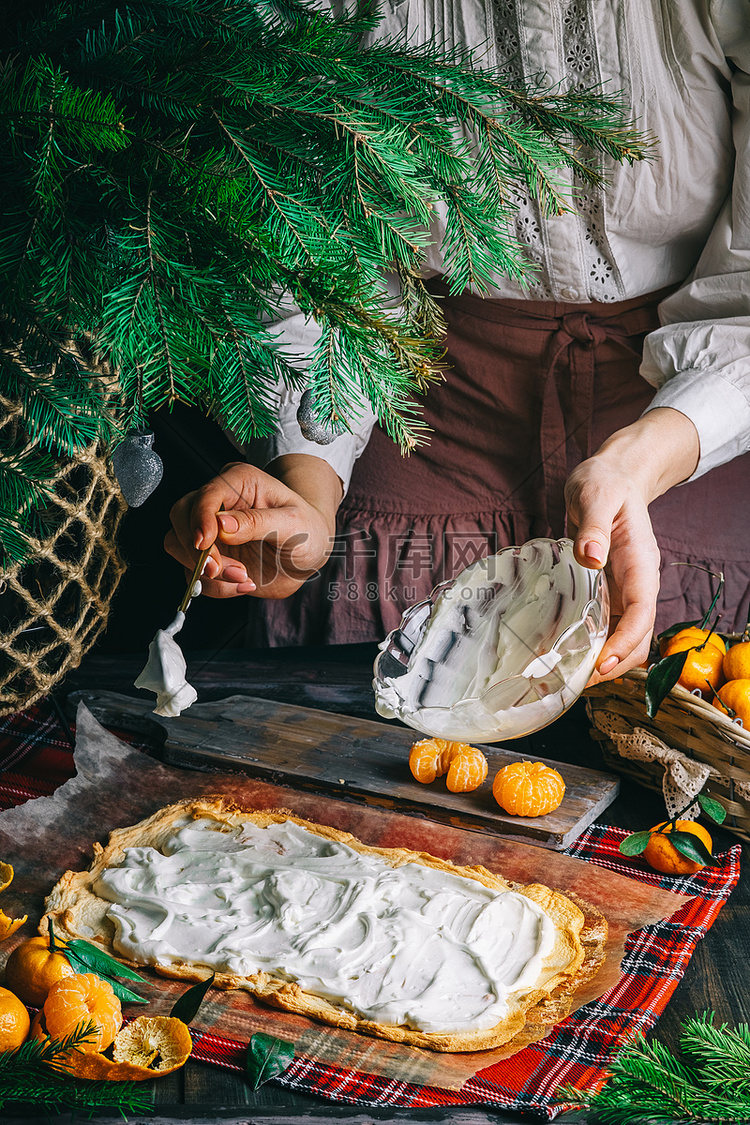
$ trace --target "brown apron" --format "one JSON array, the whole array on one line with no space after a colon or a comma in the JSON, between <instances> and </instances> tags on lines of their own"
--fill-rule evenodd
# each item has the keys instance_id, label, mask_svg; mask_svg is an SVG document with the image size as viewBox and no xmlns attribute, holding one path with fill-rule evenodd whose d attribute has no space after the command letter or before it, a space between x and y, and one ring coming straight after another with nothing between
<instances>
[{"instance_id":1,"label":"brown apron","mask_svg":"<svg viewBox=\"0 0 750 1125\"><path fill-rule=\"evenodd\" d=\"M378 641L399 622L403 609L428 595L433 586L486 554L536 536L565 534L564 483L569 472L616 430L638 418L654 392L638 373L644 335L658 327L657 306L665 291L617 303L573 304L442 296L448 330L445 381L430 388L424 400L424 418L431 431L430 441L406 458L377 426L355 469L349 491L340 509L336 545L330 562L294 596L283 601L253 602L249 643L277 645ZM721 629L744 628L750 594L750 522L748 518L749 454L657 499L650 511L662 554L662 583L656 627L702 616L711 599L711 578L700 569L670 564L691 562L725 574Z\"/></svg>"}]
</instances>

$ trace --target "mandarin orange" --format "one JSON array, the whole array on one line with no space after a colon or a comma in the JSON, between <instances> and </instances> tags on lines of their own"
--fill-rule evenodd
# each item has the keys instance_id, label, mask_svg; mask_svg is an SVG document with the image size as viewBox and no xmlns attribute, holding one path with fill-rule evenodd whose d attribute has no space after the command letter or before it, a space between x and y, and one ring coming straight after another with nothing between
<instances>
[{"instance_id":1,"label":"mandarin orange","mask_svg":"<svg viewBox=\"0 0 750 1125\"><path fill-rule=\"evenodd\" d=\"M450 748L453 744L445 740L436 738L422 739L413 745L410 752L409 765L412 774L417 781L424 784L430 784L438 777L442 777L448 770Z\"/></svg>"},{"instance_id":2,"label":"mandarin orange","mask_svg":"<svg viewBox=\"0 0 750 1125\"><path fill-rule=\"evenodd\" d=\"M75 970L62 952L50 951L48 936L37 936L22 942L11 953L6 964L5 977L6 986L24 1003L37 1008L42 1007L52 985L65 977L69 977L75 974Z\"/></svg>"},{"instance_id":3,"label":"mandarin orange","mask_svg":"<svg viewBox=\"0 0 750 1125\"><path fill-rule=\"evenodd\" d=\"M565 783L559 772L540 762L522 761L506 765L496 775L493 784L493 795L500 806L511 815L528 816L541 816L553 811L561 804L565 791Z\"/></svg>"},{"instance_id":4,"label":"mandarin orange","mask_svg":"<svg viewBox=\"0 0 750 1125\"><path fill-rule=\"evenodd\" d=\"M726 644L722 637L716 632L694 626L689 626L680 630L664 643L664 650L675 641L687 641L687 647L700 645L708 639L708 643L712 645L724 654L727 650ZM660 654L665 655L666 651Z\"/></svg>"},{"instance_id":5,"label":"mandarin orange","mask_svg":"<svg viewBox=\"0 0 750 1125\"><path fill-rule=\"evenodd\" d=\"M25 1006L13 992L6 988L0 987L0 1052L13 1050L20 1046L26 1039L29 1033L31 1021L29 1014Z\"/></svg>"},{"instance_id":6,"label":"mandarin orange","mask_svg":"<svg viewBox=\"0 0 750 1125\"><path fill-rule=\"evenodd\" d=\"M740 641L729 647L723 660L723 673L726 681L745 679L750 679L750 641Z\"/></svg>"},{"instance_id":7,"label":"mandarin orange","mask_svg":"<svg viewBox=\"0 0 750 1125\"><path fill-rule=\"evenodd\" d=\"M705 642L678 635L671 640L666 649L665 655L669 656L689 649L678 683L689 691L699 690L708 697L710 693L707 683L716 690L724 681L723 668L724 652L710 641Z\"/></svg>"},{"instance_id":8,"label":"mandarin orange","mask_svg":"<svg viewBox=\"0 0 750 1125\"><path fill-rule=\"evenodd\" d=\"M726 714L733 712L732 718L737 717L741 719L744 727L750 731L750 678L743 678L739 679L733 679L724 684L713 698L712 702L715 707Z\"/></svg>"},{"instance_id":9,"label":"mandarin orange","mask_svg":"<svg viewBox=\"0 0 750 1125\"><path fill-rule=\"evenodd\" d=\"M121 1005L109 982L91 973L83 973L62 979L52 986L44 1003L40 1029L54 1039L62 1039L72 1034L81 1026L92 1025L95 1033L76 1049L86 1052L100 1052L106 1049L113 1041L122 1024Z\"/></svg>"},{"instance_id":10,"label":"mandarin orange","mask_svg":"<svg viewBox=\"0 0 750 1125\"><path fill-rule=\"evenodd\" d=\"M692 860L678 851L667 836L673 830L670 822L663 822L651 828L652 835L642 855L648 864L654 869L662 873L682 875L695 873L706 865ZM678 831L691 833L699 838L711 854L712 851L712 839L707 830L697 822L690 820L676 820L676 827Z\"/></svg>"}]
</instances>

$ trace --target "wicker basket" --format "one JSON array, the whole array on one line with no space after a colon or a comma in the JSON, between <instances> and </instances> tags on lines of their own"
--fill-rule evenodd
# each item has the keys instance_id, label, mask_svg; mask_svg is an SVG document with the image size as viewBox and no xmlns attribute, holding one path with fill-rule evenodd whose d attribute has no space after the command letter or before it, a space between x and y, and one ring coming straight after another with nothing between
<instances>
[{"instance_id":1,"label":"wicker basket","mask_svg":"<svg viewBox=\"0 0 750 1125\"><path fill-rule=\"evenodd\" d=\"M632 733L646 732L687 758L705 765L713 771L707 790L726 808L727 818L723 827L750 842L750 733L707 702L677 685L663 701L654 720L647 717L645 699L646 671L639 668L629 672L620 680L604 682L586 690L586 704L594 738L601 742L605 762L611 769L631 777L648 788L663 791L665 768L662 763L633 760L623 757L616 742L602 731L610 727L614 715L621 731Z\"/></svg>"}]
</instances>

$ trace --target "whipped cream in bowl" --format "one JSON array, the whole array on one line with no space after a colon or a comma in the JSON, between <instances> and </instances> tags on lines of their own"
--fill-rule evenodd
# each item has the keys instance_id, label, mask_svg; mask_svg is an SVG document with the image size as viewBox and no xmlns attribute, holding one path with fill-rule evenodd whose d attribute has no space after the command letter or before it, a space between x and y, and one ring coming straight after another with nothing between
<instances>
[{"instance_id":1,"label":"whipped cream in bowl","mask_svg":"<svg viewBox=\"0 0 750 1125\"><path fill-rule=\"evenodd\" d=\"M406 610L399 627L386 636L374 665L374 686L377 712L387 718L396 718L422 733L451 740L492 742L517 738L544 728L572 705L586 686L608 634L609 598L605 574L582 566L574 558L572 540L539 538L520 546L509 547L469 566L454 579L436 587L429 598Z\"/></svg>"}]
</instances>

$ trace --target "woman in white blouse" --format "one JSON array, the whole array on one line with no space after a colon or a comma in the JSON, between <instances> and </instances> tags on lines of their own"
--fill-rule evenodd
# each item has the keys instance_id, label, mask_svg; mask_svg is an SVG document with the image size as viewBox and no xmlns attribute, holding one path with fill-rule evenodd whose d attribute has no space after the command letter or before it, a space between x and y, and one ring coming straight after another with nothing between
<instances>
[{"instance_id":1,"label":"woman in white blouse","mask_svg":"<svg viewBox=\"0 0 750 1125\"><path fill-rule=\"evenodd\" d=\"M710 599L710 579L703 571L666 565L684 560L727 572L723 630L744 622L750 591L750 526L747 491L750 438L750 1L732 0L383 0L387 15L377 34L405 33L424 42L440 27L447 41L488 46L487 63L513 78L544 71L553 85L600 85L628 96L639 126L659 140L655 159L632 166L611 165L604 191L571 184L572 212L546 219L529 199L520 201L516 229L539 270L528 291L498 276L496 290L484 301L469 294L445 301L450 369L445 383L428 392L425 414L435 434L429 448L404 460L367 417L358 431L323 447L304 440L296 420L297 396L284 394L265 470L239 462L175 506L166 547L183 565L193 566L196 550L215 542L204 590L216 598L250 594L260 599L261 637L269 643L373 641L396 623L404 606L481 554L535 534L562 535L564 518L582 564L608 567L619 617L599 660L598 677L616 676L645 659L653 627L700 615ZM292 315L284 324L284 341L300 355L309 350L313 326ZM436 250L429 264L439 294L441 263ZM322 575L302 585L334 552Z\"/></svg>"}]
</instances>

